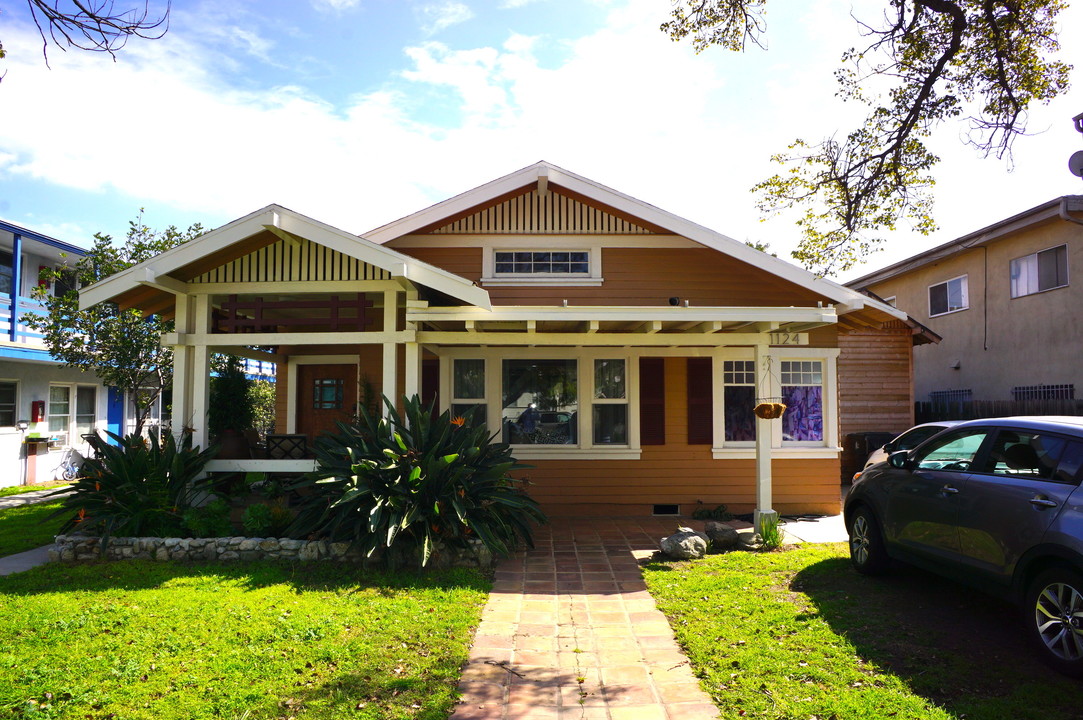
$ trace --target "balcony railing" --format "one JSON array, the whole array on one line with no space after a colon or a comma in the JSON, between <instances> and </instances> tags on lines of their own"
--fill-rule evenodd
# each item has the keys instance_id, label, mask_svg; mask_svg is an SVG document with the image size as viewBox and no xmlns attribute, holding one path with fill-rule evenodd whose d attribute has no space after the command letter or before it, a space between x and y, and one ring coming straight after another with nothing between
<instances>
[{"instance_id":1,"label":"balcony railing","mask_svg":"<svg viewBox=\"0 0 1083 720\"><path fill-rule=\"evenodd\" d=\"M43 335L32 330L25 324L24 318L29 315L43 316L47 314L41 303L31 298L23 297L18 297L17 317L18 321L13 328L12 317L12 296L0 292L0 342L19 343L38 349L44 349Z\"/></svg>"}]
</instances>

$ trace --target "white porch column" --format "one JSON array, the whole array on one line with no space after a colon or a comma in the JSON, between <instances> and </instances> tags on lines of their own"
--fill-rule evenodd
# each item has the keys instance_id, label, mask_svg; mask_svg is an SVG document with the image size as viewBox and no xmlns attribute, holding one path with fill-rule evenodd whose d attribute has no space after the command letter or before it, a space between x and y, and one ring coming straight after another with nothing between
<instances>
[{"instance_id":1,"label":"white porch column","mask_svg":"<svg viewBox=\"0 0 1083 720\"><path fill-rule=\"evenodd\" d=\"M397 344L393 342L384 342L382 346L383 351L382 390L383 395L389 399L393 405L397 406ZM388 290L383 293L384 297L384 310L383 325L385 333L397 331L398 313L398 292L394 290ZM383 406L384 414L388 409Z\"/></svg>"},{"instance_id":2,"label":"white porch column","mask_svg":"<svg viewBox=\"0 0 1083 720\"><path fill-rule=\"evenodd\" d=\"M191 379L190 412L193 435L193 445L206 448L209 438L207 427L207 417L209 402L210 351L206 344L200 344L192 348L192 353L190 375ZM204 294L194 296L194 303L192 322L194 333L200 335L209 334L211 323L210 297Z\"/></svg>"},{"instance_id":3,"label":"white porch column","mask_svg":"<svg viewBox=\"0 0 1083 720\"><path fill-rule=\"evenodd\" d=\"M778 514L773 508L771 454L773 428L771 419L756 418L756 507L754 513L754 524L756 532L760 532L762 519L766 516L777 518ZM755 347L755 369L757 376L757 393L761 399L775 394L774 383L769 371L769 346L760 344Z\"/></svg>"},{"instance_id":4,"label":"white porch column","mask_svg":"<svg viewBox=\"0 0 1083 720\"><path fill-rule=\"evenodd\" d=\"M173 345L173 373L172 384L173 394L172 425L171 432L176 440L180 441L185 428L191 426L191 399L193 348L185 344ZM175 327L177 334L185 334L192 331L191 323L193 310L191 298L186 295L177 295L176 300Z\"/></svg>"}]
</instances>

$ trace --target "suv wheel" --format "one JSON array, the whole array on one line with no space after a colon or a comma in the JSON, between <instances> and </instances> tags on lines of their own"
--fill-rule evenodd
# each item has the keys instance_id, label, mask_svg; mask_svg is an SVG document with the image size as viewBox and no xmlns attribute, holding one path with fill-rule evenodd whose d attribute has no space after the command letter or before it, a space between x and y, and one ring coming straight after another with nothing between
<instances>
[{"instance_id":1,"label":"suv wheel","mask_svg":"<svg viewBox=\"0 0 1083 720\"><path fill-rule=\"evenodd\" d=\"M878 521L867 507L862 506L855 509L851 517L849 528L849 546L851 563L858 572L865 574L878 574L883 572L887 569L888 560Z\"/></svg>"},{"instance_id":2,"label":"suv wheel","mask_svg":"<svg viewBox=\"0 0 1083 720\"><path fill-rule=\"evenodd\" d=\"M1046 661L1060 672L1077 677L1083 677L1083 576L1068 567L1054 567L1042 572L1030 583L1026 598L1025 610L1028 616L1029 634Z\"/></svg>"}]
</instances>

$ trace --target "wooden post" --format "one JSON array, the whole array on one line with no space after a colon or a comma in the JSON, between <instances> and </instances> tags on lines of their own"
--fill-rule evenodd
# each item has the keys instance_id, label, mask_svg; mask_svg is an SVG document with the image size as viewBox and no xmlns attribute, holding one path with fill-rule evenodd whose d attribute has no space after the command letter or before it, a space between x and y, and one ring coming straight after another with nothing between
<instances>
[{"instance_id":1,"label":"wooden post","mask_svg":"<svg viewBox=\"0 0 1083 720\"><path fill-rule=\"evenodd\" d=\"M773 429L771 420L756 417L756 507L754 513L754 526L757 533L761 531L762 521L765 517L777 518L778 514L773 508L771 454ZM781 391L776 388L770 373L770 363L769 346L761 344L755 347L755 370L757 377L757 392L762 399Z\"/></svg>"},{"instance_id":2,"label":"wooden post","mask_svg":"<svg viewBox=\"0 0 1083 720\"><path fill-rule=\"evenodd\" d=\"M382 384L383 394L397 407L398 403L397 382L397 343L386 341L383 345L383 373ZM383 293L384 299L383 332L387 333L396 331L398 319L398 292L394 290L388 290ZM382 411L387 412L386 405Z\"/></svg>"}]
</instances>

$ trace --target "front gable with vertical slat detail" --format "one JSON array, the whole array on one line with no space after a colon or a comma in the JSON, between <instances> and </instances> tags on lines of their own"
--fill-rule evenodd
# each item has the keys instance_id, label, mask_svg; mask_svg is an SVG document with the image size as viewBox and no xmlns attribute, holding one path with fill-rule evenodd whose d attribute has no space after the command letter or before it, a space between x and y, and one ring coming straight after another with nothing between
<instances>
[{"instance_id":1,"label":"front gable with vertical slat detail","mask_svg":"<svg viewBox=\"0 0 1083 720\"><path fill-rule=\"evenodd\" d=\"M190 280L194 284L229 283L327 282L340 281L391 280L390 272L350 256L304 238L278 241L206 272Z\"/></svg>"},{"instance_id":2,"label":"front gable with vertical slat detail","mask_svg":"<svg viewBox=\"0 0 1083 720\"><path fill-rule=\"evenodd\" d=\"M586 204L572 197L552 191L540 193L535 190L477 210L445 224L429 228L426 234L449 235L497 234L502 235L537 234L622 235L654 235L655 230L645 225L616 215L603 208Z\"/></svg>"}]
</instances>

